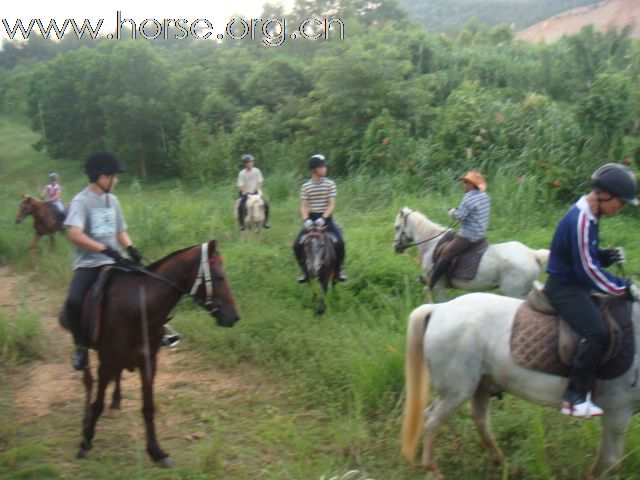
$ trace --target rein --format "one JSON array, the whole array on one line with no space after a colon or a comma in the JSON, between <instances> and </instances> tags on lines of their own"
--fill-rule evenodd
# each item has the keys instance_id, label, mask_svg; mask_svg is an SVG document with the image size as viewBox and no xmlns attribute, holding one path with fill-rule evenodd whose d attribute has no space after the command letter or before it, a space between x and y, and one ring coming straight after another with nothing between
<instances>
[{"instance_id":1,"label":"rein","mask_svg":"<svg viewBox=\"0 0 640 480\"><path fill-rule=\"evenodd\" d=\"M152 272L141 266L132 264L130 270L146 275L159 281L192 298L196 303L204 308L211 314L218 310L213 299L213 281L222 279L219 277L214 277L211 273L211 268L209 264L222 260L220 255L213 258L208 258L207 250L208 244L204 242L201 246L201 257L199 270L191 290L187 290L168 279ZM198 299L195 294L200 286L204 282L206 294L205 300Z\"/></svg>"},{"instance_id":2,"label":"rein","mask_svg":"<svg viewBox=\"0 0 640 480\"><path fill-rule=\"evenodd\" d=\"M457 225L458 221L454 219L444 230L437 234L431 237L426 239L419 242L411 243L405 246L405 249L425 243L439 237ZM404 223L403 230L406 230L406 225L409 215L414 212L409 212L404 218Z\"/></svg>"}]
</instances>

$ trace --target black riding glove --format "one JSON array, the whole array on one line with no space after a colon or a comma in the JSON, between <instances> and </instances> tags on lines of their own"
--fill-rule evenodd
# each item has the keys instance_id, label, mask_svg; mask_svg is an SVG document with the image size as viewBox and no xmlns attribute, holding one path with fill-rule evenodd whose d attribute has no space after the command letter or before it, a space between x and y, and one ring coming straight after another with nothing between
<instances>
[{"instance_id":1,"label":"black riding glove","mask_svg":"<svg viewBox=\"0 0 640 480\"><path fill-rule=\"evenodd\" d=\"M142 265L143 256L142 255L139 251L134 245L131 245L127 247L127 252L130 258L135 264Z\"/></svg>"},{"instance_id":2,"label":"black riding glove","mask_svg":"<svg viewBox=\"0 0 640 480\"><path fill-rule=\"evenodd\" d=\"M598 255L601 265L605 268L617 263L621 263L625 260L619 249L613 248L615 249L609 249L601 250Z\"/></svg>"},{"instance_id":3,"label":"black riding glove","mask_svg":"<svg viewBox=\"0 0 640 480\"><path fill-rule=\"evenodd\" d=\"M119 253L118 251L108 246L100 252L108 256L115 261L116 265L117 265L126 269L131 269L133 266L133 264Z\"/></svg>"}]
</instances>

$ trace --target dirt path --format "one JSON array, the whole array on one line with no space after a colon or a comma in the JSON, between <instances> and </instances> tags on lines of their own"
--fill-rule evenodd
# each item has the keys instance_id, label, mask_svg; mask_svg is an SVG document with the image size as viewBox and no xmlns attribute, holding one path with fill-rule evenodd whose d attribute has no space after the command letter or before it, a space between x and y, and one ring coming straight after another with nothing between
<instances>
[{"instance_id":1,"label":"dirt path","mask_svg":"<svg viewBox=\"0 0 640 480\"><path fill-rule=\"evenodd\" d=\"M140 463L151 465L144 451L145 436L141 413L141 390L138 372L124 372L122 386L122 409L116 419L102 417L99 421L92 458L87 461L75 461L74 453L79 440L84 394L80 373L73 371L70 362L72 348L69 334L60 328L55 313L62 300L62 291L35 292L34 284L26 278L15 275L6 267L0 266L0 308L5 315L12 316L26 305L30 313L40 316L44 349L42 359L11 369L3 392L7 390L10 404L0 415L15 415L12 435L6 440L0 427L0 451L3 441L14 448L23 449L25 445L46 445L47 449L43 455L62 478L129 478L140 469ZM286 388L266 383L260 376L244 366L221 370L197 358L197 353L179 347L171 350L162 349L159 358L159 368L155 383L156 401L156 428L161 443L181 465L198 465L206 445L221 444L226 441L241 443L247 434L243 422L250 428L256 428L254 420L242 417L245 413L270 404L265 413L269 418L275 415L304 419L308 412L287 412ZM233 476L234 472L252 471L276 454L258 445L255 456L233 456L231 461L213 462L213 466L229 474L228 478L244 478ZM110 476L108 464L111 460L126 464L116 477ZM91 362L95 367L96 359L92 352ZM3 464L0 460L0 478Z\"/></svg>"}]
</instances>

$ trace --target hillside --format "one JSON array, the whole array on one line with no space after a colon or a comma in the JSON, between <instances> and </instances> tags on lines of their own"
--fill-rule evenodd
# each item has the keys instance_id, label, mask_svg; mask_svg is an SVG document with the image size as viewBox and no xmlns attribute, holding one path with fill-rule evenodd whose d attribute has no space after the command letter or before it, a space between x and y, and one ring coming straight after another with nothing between
<instances>
[{"instance_id":1,"label":"hillside","mask_svg":"<svg viewBox=\"0 0 640 480\"><path fill-rule=\"evenodd\" d=\"M631 27L631 37L640 38L640 2L636 0L606 0L598 4L573 9L554 16L529 27L518 33L517 37L530 43L545 42L554 42L566 35L578 33L582 27L592 24L597 31L604 32L613 29L621 29L627 26Z\"/></svg>"},{"instance_id":2,"label":"hillside","mask_svg":"<svg viewBox=\"0 0 640 480\"><path fill-rule=\"evenodd\" d=\"M506 23L512 25L517 29L522 29L559 13L576 7L597 3L597 0L417 0L399 0L399 4L406 10L413 21L425 25L430 31L454 33L460 30L471 20L475 18L481 23L490 26Z\"/></svg>"}]
</instances>

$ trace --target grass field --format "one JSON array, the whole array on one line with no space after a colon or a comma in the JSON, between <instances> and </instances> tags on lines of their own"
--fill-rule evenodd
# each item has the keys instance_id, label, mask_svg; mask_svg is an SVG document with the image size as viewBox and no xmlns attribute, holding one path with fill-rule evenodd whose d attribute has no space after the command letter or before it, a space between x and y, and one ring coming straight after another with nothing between
<instances>
[{"instance_id":1,"label":"grass field","mask_svg":"<svg viewBox=\"0 0 640 480\"><path fill-rule=\"evenodd\" d=\"M221 179L211 185L186 184L174 179L144 184L124 175L117 191L134 241L150 261L176 250L216 237L243 319L232 329L217 329L209 317L185 299L178 307L172 324L185 335L179 351L166 366L171 378L158 389L158 434L178 465L171 472L153 468L144 452L139 405L131 397L117 423L100 420L93 457L85 463L72 458L79 434L81 391L79 378L70 395L59 400L47 414L34 419L16 400L23 397L25 379L52 365L68 376L68 343L61 333L38 325L37 320L52 322L70 277L71 246L59 235L55 251L43 240L32 263L26 249L33 233L29 220L20 226L13 223L21 193L38 194L50 171L60 172L67 200L85 185L80 161L52 160L30 148L36 136L20 123L0 117L0 259L24 284L16 298L16 308L3 308L0 318L0 340L0 359L4 369L0 386L0 478L128 478L339 479L352 469L360 471L353 479L416 479L425 477L399 461L399 428L402 403L404 335L407 314L423 300L415 276L420 273L412 254L396 255L392 249L394 214L405 204L447 225L446 211L458 201L462 191L455 180L444 178L439 192L426 191L410 176L370 177L363 174L338 180L339 195L336 217L346 231L348 281L331 294L327 315L315 319L307 287L295 283L297 270L290 246L300 226L297 195L302 178L288 172L268 175L264 188L272 203L272 228L255 238L242 239L234 229L232 206L236 197L233 179ZM504 467L493 466L483 451L466 408L461 409L443 428L438 447L442 469L450 478L579 479L595 456L600 423L566 420L553 409L533 406L508 395L494 403L491 424L508 462ZM493 206L489 239L495 242L516 239L536 248L548 247L554 226L567 207L537 200L533 180L520 181L507 166L490 177ZM624 245L629 259L628 272L640 268L640 248L634 237L640 222L634 214L607 220L602 229L602 245ZM636 419L628 435L625 465L618 479L640 478L639 432ZM230 386L210 391L204 385L217 385L218 377L226 378Z\"/></svg>"}]
</instances>

